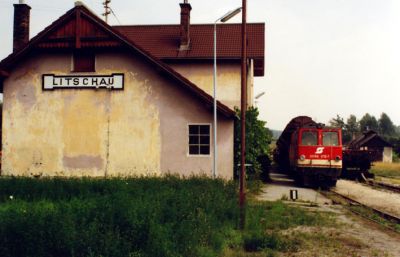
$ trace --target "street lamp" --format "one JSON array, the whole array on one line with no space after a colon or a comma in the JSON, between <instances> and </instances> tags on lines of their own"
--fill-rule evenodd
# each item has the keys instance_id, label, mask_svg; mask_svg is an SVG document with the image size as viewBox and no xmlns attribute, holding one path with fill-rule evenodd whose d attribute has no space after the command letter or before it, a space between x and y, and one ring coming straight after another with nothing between
<instances>
[{"instance_id":1,"label":"street lamp","mask_svg":"<svg viewBox=\"0 0 400 257\"><path fill-rule=\"evenodd\" d=\"M257 100L262 97L265 93L265 91L262 92L258 94L254 97L254 103L257 108L257 106L258 101Z\"/></svg>"},{"instance_id":2,"label":"street lamp","mask_svg":"<svg viewBox=\"0 0 400 257\"><path fill-rule=\"evenodd\" d=\"M260 93L255 96L255 99L259 99L261 97L265 94L265 91L264 91Z\"/></svg>"},{"instance_id":3,"label":"street lamp","mask_svg":"<svg viewBox=\"0 0 400 257\"><path fill-rule=\"evenodd\" d=\"M217 174L217 102L216 98L217 76L217 37L216 26L218 22L220 22L224 23L236 15L240 12L242 8L240 7L227 13L223 16L218 19L214 22L214 64L213 85L213 95L214 101L213 105L214 111L213 119L214 118L213 126L214 132L213 130L214 140L213 145L214 149L213 154L213 178L216 178Z\"/></svg>"}]
</instances>

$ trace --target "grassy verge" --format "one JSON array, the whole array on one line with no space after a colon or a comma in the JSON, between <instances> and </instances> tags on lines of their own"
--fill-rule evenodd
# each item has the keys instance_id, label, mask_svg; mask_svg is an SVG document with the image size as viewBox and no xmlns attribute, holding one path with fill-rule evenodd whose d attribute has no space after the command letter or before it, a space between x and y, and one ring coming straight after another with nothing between
<instances>
[{"instance_id":1,"label":"grassy verge","mask_svg":"<svg viewBox=\"0 0 400 257\"><path fill-rule=\"evenodd\" d=\"M80 179L0 179L0 257L14 256L136 256L216 256L221 252L226 234L236 226L237 216L236 185L232 182L227 183L221 180L212 180L204 178L195 178L184 180L174 177L161 178L115 179L106 180Z\"/></svg>"},{"instance_id":2,"label":"grassy verge","mask_svg":"<svg viewBox=\"0 0 400 257\"><path fill-rule=\"evenodd\" d=\"M398 224L395 222L388 221L388 220L383 218L374 212L372 210L362 206L349 206L350 209L355 212L366 218L370 219L384 226L394 230L400 233L400 224Z\"/></svg>"},{"instance_id":3,"label":"grassy verge","mask_svg":"<svg viewBox=\"0 0 400 257\"><path fill-rule=\"evenodd\" d=\"M242 256L274 256L279 252L288 253L297 251L305 242L300 237L281 232L301 226L312 227L329 226L334 224L332 216L324 213L314 213L295 207L291 207L281 202L257 202L250 195L260 191L261 185L257 182L248 182L249 199L246 211L246 228L243 232L237 229L239 214L237 206L237 182L230 182L200 178L181 179L172 176L164 178L105 179L46 179L6 178L0 179L0 247L0 257L14 256L133 256L137 257L158 256Z\"/></svg>"},{"instance_id":4,"label":"grassy verge","mask_svg":"<svg viewBox=\"0 0 400 257\"><path fill-rule=\"evenodd\" d=\"M375 163L374 163L371 169L371 172L378 176L394 179L400 179L400 163L387 163L377 162Z\"/></svg>"},{"instance_id":5,"label":"grassy verge","mask_svg":"<svg viewBox=\"0 0 400 257\"><path fill-rule=\"evenodd\" d=\"M304 241L301 237L293 236L293 233L285 234L284 232L297 227L308 226L314 227L327 226L333 226L336 222L332 215L324 213L315 213L309 212L300 208L290 206L281 202L260 202L252 200L248 204L246 211L246 229L242 232L236 231L236 236L231 236L222 256L272 256L276 256L279 252L287 253L296 252L304 246Z\"/></svg>"}]
</instances>

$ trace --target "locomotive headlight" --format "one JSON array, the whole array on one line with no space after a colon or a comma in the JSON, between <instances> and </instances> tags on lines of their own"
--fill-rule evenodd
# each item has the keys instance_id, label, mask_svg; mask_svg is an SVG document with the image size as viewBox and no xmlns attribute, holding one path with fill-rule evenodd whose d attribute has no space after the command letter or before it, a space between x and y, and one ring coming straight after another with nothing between
<instances>
[{"instance_id":1,"label":"locomotive headlight","mask_svg":"<svg viewBox=\"0 0 400 257\"><path fill-rule=\"evenodd\" d=\"M340 159L340 156L336 156L335 159L336 161L340 161L341 157Z\"/></svg>"},{"instance_id":2,"label":"locomotive headlight","mask_svg":"<svg viewBox=\"0 0 400 257\"><path fill-rule=\"evenodd\" d=\"M305 160L305 156L304 155L300 155L300 160L303 161Z\"/></svg>"}]
</instances>

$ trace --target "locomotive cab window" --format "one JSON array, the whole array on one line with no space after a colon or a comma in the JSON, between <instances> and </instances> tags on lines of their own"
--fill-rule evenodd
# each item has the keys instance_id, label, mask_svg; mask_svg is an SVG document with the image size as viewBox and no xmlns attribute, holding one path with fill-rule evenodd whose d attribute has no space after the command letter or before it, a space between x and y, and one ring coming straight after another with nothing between
<instances>
[{"instance_id":1,"label":"locomotive cab window","mask_svg":"<svg viewBox=\"0 0 400 257\"><path fill-rule=\"evenodd\" d=\"M339 145L339 141L338 134L337 132L323 132L323 145L326 146L337 146Z\"/></svg>"},{"instance_id":2,"label":"locomotive cab window","mask_svg":"<svg viewBox=\"0 0 400 257\"><path fill-rule=\"evenodd\" d=\"M73 55L73 72L95 72L95 54L91 52L81 51L75 51Z\"/></svg>"},{"instance_id":3,"label":"locomotive cab window","mask_svg":"<svg viewBox=\"0 0 400 257\"><path fill-rule=\"evenodd\" d=\"M301 137L301 145L306 146L313 146L318 144L318 135L317 131L303 131Z\"/></svg>"},{"instance_id":4,"label":"locomotive cab window","mask_svg":"<svg viewBox=\"0 0 400 257\"><path fill-rule=\"evenodd\" d=\"M210 125L189 125L189 155L209 155L210 153Z\"/></svg>"}]
</instances>

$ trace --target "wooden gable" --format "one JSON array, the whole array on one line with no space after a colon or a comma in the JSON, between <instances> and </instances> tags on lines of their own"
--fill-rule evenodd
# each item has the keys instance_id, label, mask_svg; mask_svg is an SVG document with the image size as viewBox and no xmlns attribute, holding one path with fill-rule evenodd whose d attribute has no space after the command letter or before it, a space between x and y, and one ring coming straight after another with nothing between
<instances>
[{"instance_id":1,"label":"wooden gable","mask_svg":"<svg viewBox=\"0 0 400 257\"><path fill-rule=\"evenodd\" d=\"M52 28L44 38L37 44L36 48L80 48L113 47L117 47L121 46L121 42L111 35L100 26L90 16L78 9L67 17L59 24Z\"/></svg>"}]
</instances>

